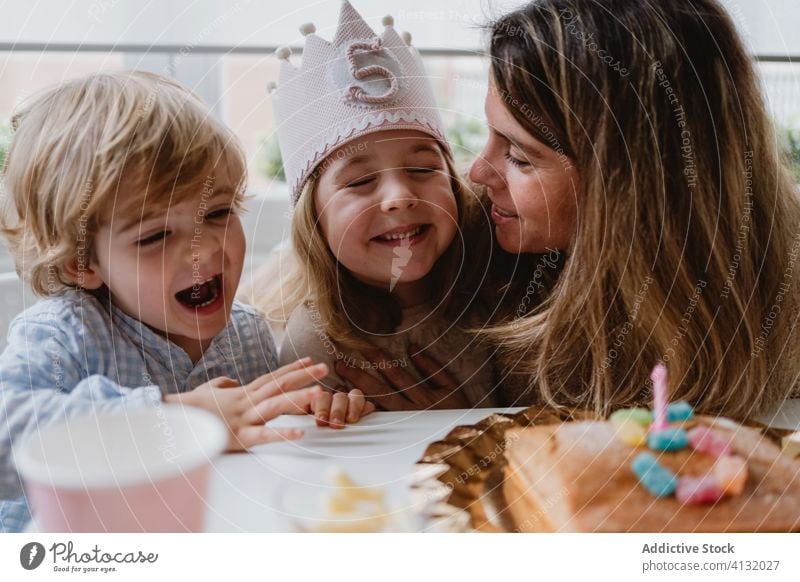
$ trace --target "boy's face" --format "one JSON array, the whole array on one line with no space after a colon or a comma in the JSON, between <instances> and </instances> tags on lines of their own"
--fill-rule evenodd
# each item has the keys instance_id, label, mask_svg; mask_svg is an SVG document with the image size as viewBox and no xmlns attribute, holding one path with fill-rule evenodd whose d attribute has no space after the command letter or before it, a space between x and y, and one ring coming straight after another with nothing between
<instances>
[{"instance_id":1,"label":"boy's face","mask_svg":"<svg viewBox=\"0 0 800 582\"><path fill-rule=\"evenodd\" d=\"M88 288L96 288L104 284L109 288L111 299L115 305L180 346L196 361L212 340L226 325L242 271L245 249L245 238L239 217L233 213L234 185L225 174L218 172L211 179L196 185L196 196L170 206L167 210L150 213L146 201L143 209L140 192L120 192L119 200L139 200L134 204L118 203L109 222L101 225L95 237L94 256L83 284Z\"/></svg>"}]
</instances>

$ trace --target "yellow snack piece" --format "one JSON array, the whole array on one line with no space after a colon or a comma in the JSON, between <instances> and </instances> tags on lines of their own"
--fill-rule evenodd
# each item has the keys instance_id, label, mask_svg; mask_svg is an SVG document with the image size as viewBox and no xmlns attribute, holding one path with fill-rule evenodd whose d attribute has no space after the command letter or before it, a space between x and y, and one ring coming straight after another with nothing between
<instances>
[{"instance_id":1,"label":"yellow snack piece","mask_svg":"<svg viewBox=\"0 0 800 582\"><path fill-rule=\"evenodd\" d=\"M782 438L782 452L794 458L800 456L800 431L798 431L786 436Z\"/></svg>"},{"instance_id":2,"label":"yellow snack piece","mask_svg":"<svg viewBox=\"0 0 800 582\"><path fill-rule=\"evenodd\" d=\"M315 527L316 531L366 532L379 531L386 523L389 514L385 501L385 492L383 488L361 486L343 471L338 470L330 475L330 480L334 486L333 492L325 496L324 500L326 515Z\"/></svg>"},{"instance_id":3,"label":"yellow snack piece","mask_svg":"<svg viewBox=\"0 0 800 582\"><path fill-rule=\"evenodd\" d=\"M329 495L327 499L327 512L331 515L336 515L352 513L356 510L357 503L352 499L340 494Z\"/></svg>"},{"instance_id":4,"label":"yellow snack piece","mask_svg":"<svg viewBox=\"0 0 800 582\"><path fill-rule=\"evenodd\" d=\"M743 458L736 455L722 456L716 462L713 469L714 479L722 492L727 495L736 496L741 494L745 488L748 476L748 469L746 461Z\"/></svg>"},{"instance_id":5,"label":"yellow snack piece","mask_svg":"<svg viewBox=\"0 0 800 582\"><path fill-rule=\"evenodd\" d=\"M642 424L632 419L629 418L625 419L620 419L615 423L616 427L616 437L623 443L630 446L643 446L647 444L647 430Z\"/></svg>"}]
</instances>

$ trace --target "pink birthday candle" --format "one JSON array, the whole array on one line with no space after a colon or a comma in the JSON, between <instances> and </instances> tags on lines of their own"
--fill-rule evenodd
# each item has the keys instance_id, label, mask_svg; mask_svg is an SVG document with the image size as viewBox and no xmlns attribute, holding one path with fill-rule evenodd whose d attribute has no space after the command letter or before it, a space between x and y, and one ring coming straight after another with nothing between
<instances>
[{"instance_id":1,"label":"pink birthday candle","mask_svg":"<svg viewBox=\"0 0 800 582\"><path fill-rule=\"evenodd\" d=\"M653 383L654 401L653 409L654 419L651 427L651 431L658 431L668 428L667 411L668 402L667 389L667 371L664 363L659 363L654 368L651 374L651 379Z\"/></svg>"}]
</instances>

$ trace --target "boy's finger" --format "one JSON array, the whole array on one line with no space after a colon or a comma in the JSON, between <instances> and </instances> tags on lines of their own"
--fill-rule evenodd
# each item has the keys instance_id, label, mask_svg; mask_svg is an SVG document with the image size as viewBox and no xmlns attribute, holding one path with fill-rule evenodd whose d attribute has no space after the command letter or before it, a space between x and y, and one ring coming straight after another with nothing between
<instances>
[{"instance_id":1,"label":"boy's finger","mask_svg":"<svg viewBox=\"0 0 800 582\"><path fill-rule=\"evenodd\" d=\"M369 414L370 414L376 410L376 406L371 402L366 400L364 408L361 414L361 419Z\"/></svg>"},{"instance_id":2,"label":"boy's finger","mask_svg":"<svg viewBox=\"0 0 800 582\"><path fill-rule=\"evenodd\" d=\"M227 377L218 377L209 381L208 385L218 388L239 387L240 385L237 381L231 378Z\"/></svg>"},{"instance_id":3,"label":"boy's finger","mask_svg":"<svg viewBox=\"0 0 800 582\"><path fill-rule=\"evenodd\" d=\"M274 376L279 376L289 372L313 366L311 357L305 357L285 365L271 372L270 375Z\"/></svg>"},{"instance_id":4,"label":"boy's finger","mask_svg":"<svg viewBox=\"0 0 800 582\"><path fill-rule=\"evenodd\" d=\"M326 391L323 391L323 393L312 401L311 406L311 410L315 417L316 424L321 427L328 426L333 395Z\"/></svg>"},{"instance_id":5,"label":"boy's finger","mask_svg":"<svg viewBox=\"0 0 800 582\"><path fill-rule=\"evenodd\" d=\"M345 418L347 414L349 401L347 393L334 393L330 413L330 427L340 429L345 427Z\"/></svg>"},{"instance_id":6,"label":"boy's finger","mask_svg":"<svg viewBox=\"0 0 800 582\"><path fill-rule=\"evenodd\" d=\"M347 412L347 423L355 423L361 418L366 404L366 400L362 391L357 389L354 389L347 394L349 401Z\"/></svg>"},{"instance_id":7,"label":"boy's finger","mask_svg":"<svg viewBox=\"0 0 800 582\"><path fill-rule=\"evenodd\" d=\"M315 383L328 375L328 367L324 364L318 364L316 365L298 369L278 376L266 375L261 377L248 385L248 389L252 394L251 398L257 401L279 394L303 388Z\"/></svg>"},{"instance_id":8,"label":"boy's finger","mask_svg":"<svg viewBox=\"0 0 800 582\"><path fill-rule=\"evenodd\" d=\"M237 433L237 439L242 448L246 449L256 445L289 440L296 440L303 437L303 430L296 428L272 428L265 426L247 426L240 429Z\"/></svg>"},{"instance_id":9,"label":"boy's finger","mask_svg":"<svg viewBox=\"0 0 800 582\"><path fill-rule=\"evenodd\" d=\"M305 357L285 365L277 369L267 373L255 379L246 386L249 389L256 389L264 384L280 377L290 372L309 368L313 367L311 357Z\"/></svg>"},{"instance_id":10,"label":"boy's finger","mask_svg":"<svg viewBox=\"0 0 800 582\"><path fill-rule=\"evenodd\" d=\"M241 416L246 424L264 423L283 414L304 414L310 404L324 392L320 386L311 387L283 393L261 400Z\"/></svg>"}]
</instances>

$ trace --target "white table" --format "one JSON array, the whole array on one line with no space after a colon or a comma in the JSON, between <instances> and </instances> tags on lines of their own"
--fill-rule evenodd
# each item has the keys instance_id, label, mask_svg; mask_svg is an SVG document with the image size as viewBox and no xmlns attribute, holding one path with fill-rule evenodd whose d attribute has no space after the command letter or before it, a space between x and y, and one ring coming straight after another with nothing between
<instances>
[{"instance_id":1,"label":"white table","mask_svg":"<svg viewBox=\"0 0 800 582\"><path fill-rule=\"evenodd\" d=\"M277 532L296 531L292 519L283 512L285 491L293 487L322 492L332 468L342 468L361 484L385 487L390 494L402 495L408 488L408 479L414 465L421 457L428 444L443 437L455 426L474 423L495 412L513 412L521 409L478 409L407 412L377 412L343 429L317 428L311 416L284 416L272 422L270 426L291 426L304 428L306 434L302 440L260 446L247 453L223 455L213 466L206 529L212 532Z\"/></svg>"},{"instance_id":2,"label":"white table","mask_svg":"<svg viewBox=\"0 0 800 582\"><path fill-rule=\"evenodd\" d=\"M474 423L494 412L515 412L520 408L374 413L355 425L339 430L316 427L311 416L285 416L272 422L272 426L300 426L307 432L302 440L260 446L247 453L224 455L214 464L207 516L207 530L214 532L283 532L296 530L295 522L284 512L286 491L300 489L313 493L323 491L330 471L336 467L343 469L361 484L385 487L389 491L401 495L408 490L408 480L414 465L421 457L428 444L443 437L455 426ZM800 429L800 400L787 401L776 413L761 417L762 422L781 428Z\"/></svg>"}]
</instances>

